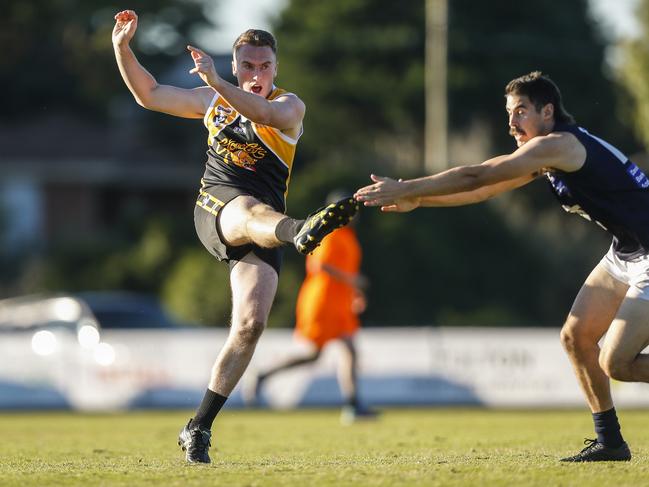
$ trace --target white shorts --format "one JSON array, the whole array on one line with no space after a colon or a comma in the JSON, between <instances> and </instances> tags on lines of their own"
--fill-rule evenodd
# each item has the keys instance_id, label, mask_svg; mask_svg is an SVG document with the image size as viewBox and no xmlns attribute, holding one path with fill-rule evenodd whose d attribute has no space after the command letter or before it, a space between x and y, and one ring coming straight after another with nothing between
<instances>
[{"instance_id":1,"label":"white shorts","mask_svg":"<svg viewBox=\"0 0 649 487\"><path fill-rule=\"evenodd\" d=\"M624 261L618 258L611 247L600 263L606 270L610 274L617 280L629 285L629 289L626 295L628 297L649 300L649 255L645 254L631 261Z\"/></svg>"}]
</instances>

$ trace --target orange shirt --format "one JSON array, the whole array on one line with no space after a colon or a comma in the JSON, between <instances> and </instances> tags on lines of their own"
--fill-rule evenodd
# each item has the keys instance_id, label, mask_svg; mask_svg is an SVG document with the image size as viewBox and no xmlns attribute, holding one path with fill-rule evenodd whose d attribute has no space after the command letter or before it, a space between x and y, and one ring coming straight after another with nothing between
<instances>
[{"instance_id":1,"label":"orange shirt","mask_svg":"<svg viewBox=\"0 0 649 487\"><path fill-rule=\"evenodd\" d=\"M360 325L358 317L352 310L352 302L356 292L354 287L336 278L322 269L322 263L354 276L359 273L362 254L360 246L353 229L348 226L333 231L312 254L307 256L306 263L307 274L298 295L296 311L296 333L321 347L329 340L354 334Z\"/></svg>"}]
</instances>

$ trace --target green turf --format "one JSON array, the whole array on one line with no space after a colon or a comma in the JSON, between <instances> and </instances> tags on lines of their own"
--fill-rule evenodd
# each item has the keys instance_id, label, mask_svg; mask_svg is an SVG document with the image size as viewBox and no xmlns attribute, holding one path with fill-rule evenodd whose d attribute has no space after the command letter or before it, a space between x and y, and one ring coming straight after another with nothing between
<instances>
[{"instance_id":1,"label":"green turf","mask_svg":"<svg viewBox=\"0 0 649 487\"><path fill-rule=\"evenodd\" d=\"M590 415L585 411L500 411L453 409L386 410L379 421L342 427L336 410L285 412L251 411L224 411L216 421L212 465L186 465L182 453L176 444L177 432L189 416L190 412L143 412L109 415L83 415L68 413L0 414L0 486L6 486L283 486L480 486L643 486L649 482L648 447L646 424L649 413L642 411L621 411L619 415L634 456L632 462L588 464L561 464L556 459L580 450L583 437L593 435Z\"/></svg>"}]
</instances>

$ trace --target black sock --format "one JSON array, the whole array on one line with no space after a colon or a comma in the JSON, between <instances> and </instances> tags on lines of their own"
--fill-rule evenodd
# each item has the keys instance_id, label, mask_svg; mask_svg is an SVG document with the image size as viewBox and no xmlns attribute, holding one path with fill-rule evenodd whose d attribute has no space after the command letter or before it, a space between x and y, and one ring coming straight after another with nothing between
<instances>
[{"instance_id":1,"label":"black sock","mask_svg":"<svg viewBox=\"0 0 649 487\"><path fill-rule=\"evenodd\" d=\"M616 414L615 407L609 410L592 414L598 441L608 447L616 448L622 445L624 441L620 431L620 426Z\"/></svg>"},{"instance_id":2,"label":"black sock","mask_svg":"<svg viewBox=\"0 0 649 487\"><path fill-rule=\"evenodd\" d=\"M211 429L213 423L216 416L223 406L227 399L227 397L218 394L208 389L207 389L206 393L189 426L190 429L198 425L205 429Z\"/></svg>"},{"instance_id":3,"label":"black sock","mask_svg":"<svg viewBox=\"0 0 649 487\"><path fill-rule=\"evenodd\" d=\"M293 243L294 238L300 230L303 224L304 224L304 220L298 220L288 217L286 217L280 221L277 225L275 229L275 234L278 240L282 242L289 243Z\"/></svg>"}]
</instances>

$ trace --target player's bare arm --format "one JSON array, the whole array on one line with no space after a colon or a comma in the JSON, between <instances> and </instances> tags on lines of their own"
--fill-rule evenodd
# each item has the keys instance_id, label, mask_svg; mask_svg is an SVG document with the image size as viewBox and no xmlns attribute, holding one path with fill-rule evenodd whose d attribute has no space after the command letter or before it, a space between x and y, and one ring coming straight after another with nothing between
<instances>
[{"instance_id":1,"label":"player's bare arm","mask_svg":"<svg viewBox=\"0 0 649 487\"><path fill-rule=\"evenodd\" d=\"M335 279L355 288L357 291L361 292L368 287L368 281L366 277L360 274L346 272L331 265L324 263L320 264L320 269L330 275Z\"/></svg>"},{"instance_id":2,"label":"player's bare arm","mask_svg":"<svg viewBox=\"0 0 649 487\"><path fill-rule=\"evenodd\" d=\"M295 136L299 133L305 113L305 105L297 96L293 95L282 96L270 101L263 97L235 86L220 77L216 72L212 58L200 49L192 46L187 46L196 66L189 72L199 75L204 82L222 95L237 111L250 120L256 123L273 127L287 133L287 135Z\"/></svg>"},{"instance_id":3,"label":"player's bare arm","mask_svg":"<svg viewBox=\"0 0 649 487\"><path fill-rule=\"evenodd\" d=\"M542 175L541 171L518 178L482 187L472 191L444 195L407 198L403 198L396 201L393 204L381 206L381 211L388 212L408 212L420 207L449 207L473 204L485 201L500 194L517 188L529 183L536 178Z\"/></svg>"},{"instance_id":4,"label":"player's bare arm","mask_svg":"<svg viewBox=\"0 0 649 487\"><path fill-rule=\"evenodd\" d=\"M380 206L385 207L384 211L408 211L418 206L424 201L430 206L442 206L468 204L478 202L531 181L538 174L547 170L558 169L568 172L579 170L585 159L585 150L575 137L566 133L554 133L547 136L535 137L511 154L496 157L477 165L461 166L430 176L410 180L400 181L372 175L373 184L359 189L355 196L367 206Z\"/></svg>"},{"instance_id":5,"label":"player's bare arm","mask_svg":"<svg viewBox=\"0 0 649 487\"><path fill-rule=\"evenodd\" d=\"M124 10L115 15L115 24L112 35L112 39L116 60L122 77L138 104L148 109L186 118L202 118L214 94L213 88L203 87L193 89L185 89L159 84L156 80L139 62L130 47L130 42L137 30L138 20L137 14L131 10Z\"/></svg>"}]
</instances>

